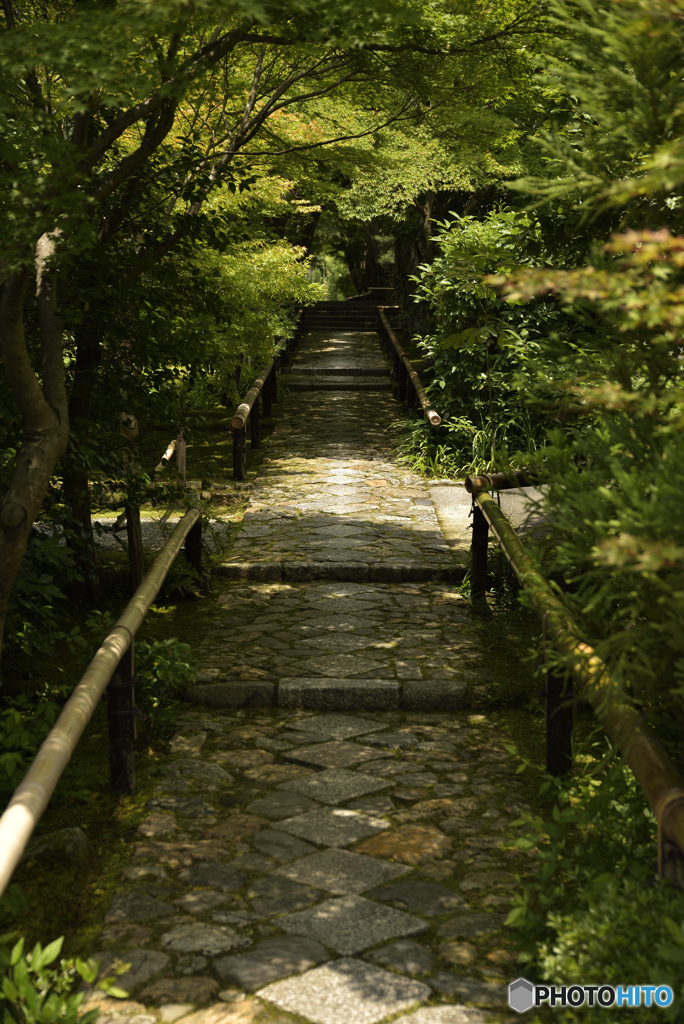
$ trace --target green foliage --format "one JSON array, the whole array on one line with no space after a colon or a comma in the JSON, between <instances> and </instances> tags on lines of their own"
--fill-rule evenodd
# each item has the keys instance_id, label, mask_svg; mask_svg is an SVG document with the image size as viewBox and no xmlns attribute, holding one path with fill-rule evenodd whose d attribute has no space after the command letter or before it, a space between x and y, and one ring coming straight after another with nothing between
<instances>
[{"instance_id":1,"label":"green foliage","mask_svg":"<svg viewBox=\"0 0 684 1024\"><path fill-rule=\"evenodd\" d=\"M85 997L85 992L72 992L74 985L83 982L91 986L97 977L99 963L91 959L86 961L77 958L60 960L59 966L53 966L61 951L64 939L60 937L44 947L38 942L29 953L24 953L24 939L10 933L0 936L0 1008L3 1024L94 1024L98 1014L97 1009L79 1016L79 1009ZM117 986L115 977L111 975L100 980L96 986L114 998L125 998L128 994ZM114 966L115 973L123 973L129 965L117 962Z\"/></svg>"},{"instance_id":2,"label":"green foliage","mask_svg":"<svg viewBox=\"0 0 684 1024\"><path fill-rule=\"evenodd\" d=\"M623 3L588 0L555 1L549 5L554 31L547 36L543 60L547 68L540 82L552 103L550 114L537 138L546 164L546 174L517 181L516 187L552 203L567 196L584 221L602 216L617 227L620 223L645 227L662 225L662 203L652 201L656 194L678 193L684 170L684 150L682 146L684 99L684 37L681 24L681 10L676 0L663 0L655 5L635 0ZM671 207L681 224L681 208L678 197Z\"/></svg>"},{"instance_id":3,"label":"green foliage","mask_svg":"<svg viewBox=\"0 0 684 1024\"><path fill-rule=\"evenodd\" d=\"M534 962L539 972L539 958L548 947L553 921L583 914L592 901L602 896L610 882L647 887L654 874L656 846L654 818L634 777L614 749L603 739L594 739L589 754L574 753L579 773L562 780L546 777L539 790L543 802L554 797L551 813L544 818L525 812L517 824L530 828L528 834L516 840L516 847L533 852L538 871L514 895L513 907L506 922L516 931L522 949L521 960Z\"/></svg>"},{"instance_id":4,"label":"green foliage","mask_svg":"<svg viewBox=\"0 0 684 1024\"><path fill-rule=\"evenodd\" d=\"M541 944L537 959L537 970L545 982L559 985L578 980L583 984L632 984L670 985L676 996L669 1008L639 1008L639 1020L678 1022L684 1021L684 895L668 883L646 886L633 880L603 876L597 878L585 897L582 908L570 913L550 913L548 919L550 938ZM585 1019L584 1013L560 1009L557 1017L562 1023ZM633 1019L635 1010L613 1008L612 1017L620 1021Z\"/></svg>"},{"instance_id":5,"label":"green foliage","mask_svg":"<svg viewBox=\"0 0 684 1024\"><path fill-rule=\"evenodd\" d=\"M544 445L548 416L544 409L532 409L527 400L540 379L550 376L550 364L544 355L543 340L568 322L553 302L539 301L531 307L506 304L484 280L482 275L498 267L500 272L544 259L544 247L539 224L527 214L516 212L493 212L483 221L455 215L442 225L436 239L441 253L430 266L424 266L416 280L415 302L426 302L435 319L436 331L418 340L432 365L435 376L429 390L433 403L443 417L443 427L433 435L431 461L442 463L444 476L489 470L504 460L517 468L528 464L531 454Z\"/></svg>"},{"instance_id":6,"label":"green foliage","mask_svg":"<svg viewBox=\"0 0 684 1024\"><path fill-rule=\"evenodd\" d=\"M190 646L174 638L149 643L137 642L135 648L136 670L136 702L147 718L149 728L163 731L179 712L181 693L193 683L196 675L196 665L193 659Z\"/></svg>"},{"instance_id":7,"label":"green foliage","mask_svg":"<svg viewBox=\"0 0 684 1024\"><path fill-rule=\"evenodd\" d=\"M61 710L60 704L50 699L36 699L36 695L24 693L15 698L4 698L4 709L0 713L0 801L5 802L19 783Z\"/></svg>"}]
</instances>

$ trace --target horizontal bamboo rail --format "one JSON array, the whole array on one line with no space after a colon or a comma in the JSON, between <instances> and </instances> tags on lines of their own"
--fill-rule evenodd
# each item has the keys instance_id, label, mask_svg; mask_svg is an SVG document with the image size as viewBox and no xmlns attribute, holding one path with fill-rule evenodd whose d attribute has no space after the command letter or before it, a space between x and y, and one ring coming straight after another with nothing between
<instances>
[{"instance_id":1,"label":"horizontal bamboo rail","mask_svg":"<svg viewBox=\"0 0 684 1024\"><path fill-rule=\"evenodd\" d=\"M472 494L481 491L514 489L513 488L537 486L541 481L537 474L524 470L507 473L496 473L477 476L466 476L465 481L465 488L467 492Z\"/></svg>"},{"instance_id":2,"label":"horizontal bamboo rail","mask_svg":"<svg viewBox=\"0 0 684 1024\"><path fill-rule=\"evenodd\" d=\"M396 353L398 359L412 383L419 403L429 423L433 426L438 426L441 422L441 416L432 408L416 371L399 342L390 324L382 307L378 307L381 323Z\"/></svg>"},{"instance_id":3,"label":"horizontal bamboo rail","mask_svg":"<svg viewBox=\"0 0 684 1024\"><path fill-rule=\"evenodd\" d=\"M581 638L576 625L561 601L525 551L517 534L497 503L483 490L474 490L474 498L492 529L508 561L544 624L546 635L552 639L559 652L570 659L573 673L580 694L590 702L604 730L619 749L642 789L658 822L659 832L659 870L661 853L660 835L665 834L684 852L684 782L659 740L621 693L611 679L606 665Z\"/></svg>"},{"instance_id":4,"label":"horizontal bamboo rail","mask_svg":"<svg viewBox=\"0 0 684 1024\"><path fill-rule=\"evenodd\" d=\"M274 366L274 360L272 357L262 372L248 391L232 417L231 424L234 429L238 430L244 428L248 417L252 409L254 403L258 398L266 381Z\"/></svg>"},{"instance_id":5,"label":"horizontal bamboo rail","mask_svg":"<svg viewBox=\"0 0 684 1024\"><path fill-rule=\"evenodd\" d=\"M17 788L8 806L0 818L0 897L4 891L23 854L34 828L43 813L74 750L120 662L133 643L135 635L160 589L169 569L187 536L203 520L200 507L192 507L179 522L127 606L93 658L54 726L40 748L24 779Z\"/></svg>"}]
</instances>

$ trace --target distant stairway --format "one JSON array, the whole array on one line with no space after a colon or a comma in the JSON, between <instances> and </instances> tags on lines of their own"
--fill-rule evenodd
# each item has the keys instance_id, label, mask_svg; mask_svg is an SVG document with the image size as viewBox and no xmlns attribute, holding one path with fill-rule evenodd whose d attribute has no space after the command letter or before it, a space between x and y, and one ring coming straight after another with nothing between
<instances>
[{"instance_id":1,"label":"distant stairway","mask_svg":"<svg viewBox=\"0 0 684 1024\"><path fill-rule=\"evenodd\" d=\"M303 338L294 364L285 379L290 391L392 391L393 384L390 378L390 365L384 354L377 334L379 321L376 303L367 301L343 301L339 302L322 302L305 310L302 327ZM359 338L358 334L366 334L367 338Z\"/></svg>"}]
</instances>

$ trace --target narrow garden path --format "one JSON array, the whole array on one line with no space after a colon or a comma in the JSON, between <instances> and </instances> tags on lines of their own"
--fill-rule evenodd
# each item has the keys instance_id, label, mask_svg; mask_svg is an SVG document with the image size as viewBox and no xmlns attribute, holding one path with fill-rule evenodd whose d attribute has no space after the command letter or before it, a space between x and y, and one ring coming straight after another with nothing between
<instances>
[{"instance_id":1,"label":"narrow garden path","mask_svg":"<svg viewBox=\"0 0 684 1024\"><path fill-rule=\"evenodd\" d=\"M516 976L515 957L503 926L511 894L530 863L511 843L522 807L507 730L499 719L467 710L481 673L477 634L452 579L458 577L423 483L394 464L386 427L397 414L378 340L371 334L311 335L301 345L287 400L222 580L222 620L201 645L201 677L187 696L194 702L172 740L94 952L105 967L118 957L131 966L120 982L132 995L124 1002L97 995L86 1005L100 1007L102 1024L380 1024L481 1024L508 1020L507 983Z\"/></svg>"}]
</instances>

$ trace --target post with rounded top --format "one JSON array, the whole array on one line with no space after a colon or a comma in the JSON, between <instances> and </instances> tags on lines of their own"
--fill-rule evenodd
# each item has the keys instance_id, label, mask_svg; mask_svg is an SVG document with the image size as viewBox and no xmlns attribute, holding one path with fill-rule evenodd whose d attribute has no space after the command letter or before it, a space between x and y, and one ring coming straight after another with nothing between
<instances>
[{"instance_id":1,"label":"post with rounded top","mask_svg":"<svg viewBox=\"0 0 684 1024\"><path fill-rule=\"evenodd\" d=\"M244 425L239 428L233 428L233 479L237 481L243 481L245 477L246 443L246 429Z\"/></svg>"},{"instance_id":2,"label":"post with rounded top","mask_svg":"<svg viewBox=\"0 0 684 1024\"><path fill-rule=\"evenodd\" d=\"M479 506L475 505L473 509L472 541L471 548L471 599L473 604L484 602L487 588L487 566L489 526L487 520Z\"/></svg>"},{"instance_id":3,"label":"post with rounded top","mask_svg":"<svg viewBox=\"0 0 684 1024\"><path fill-rule=\"evenodd\" d=\"M263 414L266 418L271 416L272 389L271 380L275 373L275 366L273 366L264 383L262 390Z\"/></svg>"},{"instance_id":4,"label":"post with rounded top","mask_svg":"<svg viewBox=\"0 0 684 1024\"><path fill-rule=\"evenodd\" d=\"M250 424L250 448L253 450L258 449L260 445L260 415L259 398L258 394L252 405L249 418Z\"/></svg>"},{"instance_id":5,"label":"post with rounded top","mask_svg":"<svg viewBox=\"0 0 684 1024\"><path fill-rule=\"evenodd\" d=\"M145 574L144 557L140 512L139 508L132 505L125 505L129 561L131 580L131 593L135 592L139 586Z\"/></svg>"}]
</instances>

